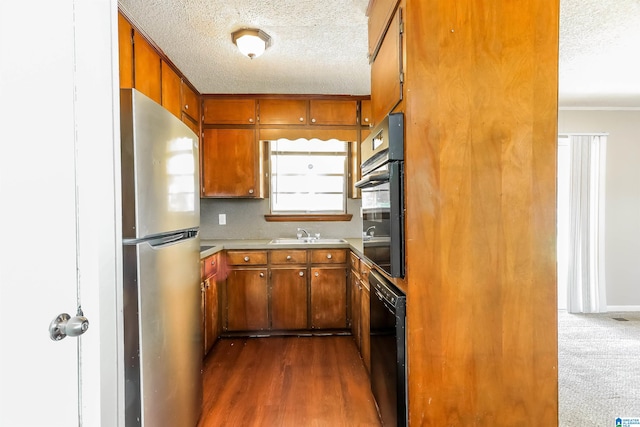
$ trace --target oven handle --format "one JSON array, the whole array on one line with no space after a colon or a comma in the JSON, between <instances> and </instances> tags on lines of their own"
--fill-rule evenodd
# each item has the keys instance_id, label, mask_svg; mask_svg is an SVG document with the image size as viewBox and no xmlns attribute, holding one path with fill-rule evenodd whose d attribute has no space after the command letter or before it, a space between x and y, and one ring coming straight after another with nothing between
<instances>
[{"instance_id":1,"label":"oven handle","mask_svg":"<svg viewBox=\"0 0 640 427\"><path fill-rule=\"evenodd\" d=\"M365 177L354 184L357 188L365 188L375 186L382 182L388 182L390 177L389 171L380 171L382 172L373 173L369 174Z\"/></svg>"}]
</instances>

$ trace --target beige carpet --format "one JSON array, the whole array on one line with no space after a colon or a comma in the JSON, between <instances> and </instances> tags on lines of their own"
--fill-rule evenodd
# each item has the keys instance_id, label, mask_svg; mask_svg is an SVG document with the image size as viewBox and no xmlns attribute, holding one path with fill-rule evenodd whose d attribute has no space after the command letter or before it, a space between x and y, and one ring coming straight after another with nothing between
<instances>
[{"instance_id":1,"label":"beige carpet","mask_svg":"<svg viewBox=\"0 0 640 427\"><path fill-rule=\"evenodd\" d=\"M569 314L564 311L559 311L558 316L559 348L559 425L563 427L615 427L616 417L640 418L640 312L621 312L597 314ZM627 321L613 320L620 317Z\"/></svg>"}]
</instances>

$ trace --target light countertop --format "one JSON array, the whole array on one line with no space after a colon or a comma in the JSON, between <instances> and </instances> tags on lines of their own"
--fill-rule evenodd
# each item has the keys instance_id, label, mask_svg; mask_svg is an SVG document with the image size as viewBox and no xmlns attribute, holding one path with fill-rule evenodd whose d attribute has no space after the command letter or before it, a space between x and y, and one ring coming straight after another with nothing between
<instances>
[{"instance_id":1,"label":"light countertop","mask_svg":"<svg viewBox=\"0 0 640 427\"><path fill-rule=\"evenodd\" d=\"M208 247L200 252L201 259L207 257L223 250L256 250L261 249L265 250L280 249L303 249L326 248L345 248L350 249L360 256L363 256L362 238L345 238L346 243L303 243L281 244L270 244L271 239L241 239L237 240L233 239L220 240L210 239L201 239L200 243L201 247Z\"/></svg>"}]
</instances>

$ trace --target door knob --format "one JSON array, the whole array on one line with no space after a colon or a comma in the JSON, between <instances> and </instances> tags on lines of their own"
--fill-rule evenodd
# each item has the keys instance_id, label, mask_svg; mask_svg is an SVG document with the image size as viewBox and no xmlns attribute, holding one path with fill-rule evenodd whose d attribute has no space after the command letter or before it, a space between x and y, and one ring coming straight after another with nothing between
<instances>
[{"instance_id":1,"label":"door knob","mask_svg":"<svg viewBox=\"0 0 640 427\"><path fill-rule=\"evenodd\" d=\"M52 320L49 329L51 339L58 342L68 336L74 337L79 336L86 332L89 327L89 321L83 314L81 309L79 308L76 316L72 317L66 313L62 313Z\"/></svg>"}]
</instances>

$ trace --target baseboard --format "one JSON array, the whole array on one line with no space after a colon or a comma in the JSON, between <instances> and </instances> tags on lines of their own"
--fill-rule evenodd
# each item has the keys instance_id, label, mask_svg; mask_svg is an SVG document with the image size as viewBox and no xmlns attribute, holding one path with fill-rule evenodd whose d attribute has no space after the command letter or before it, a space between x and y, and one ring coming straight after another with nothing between
<instances>
[{"instance_id":1,"label":"baseboard","mask_svg":"<svg viewBox=\"0 0 640 427\"><path fill-rule=\"evenodd\" d=\"M640 311L640 305L631 305L613 306L609 305L608 307L607 305L607 311L610 312L625 312L636 311Z\"/></svg>"}]
</instances>

